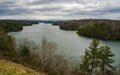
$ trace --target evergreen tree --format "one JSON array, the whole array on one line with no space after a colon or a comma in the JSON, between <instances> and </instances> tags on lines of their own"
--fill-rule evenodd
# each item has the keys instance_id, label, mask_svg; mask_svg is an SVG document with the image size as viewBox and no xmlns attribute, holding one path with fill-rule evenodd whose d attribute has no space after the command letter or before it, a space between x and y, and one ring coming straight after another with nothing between
<instances>
[{"instance_id":1,"label":"evergreen tree","mask_svg":"<svg viewBox=\"0 0 120 75\"><path fill-rule=\"evenodd\" d=\"M114 56L115 56L111 51L109 47L107 46L103 46L103 48L99 53L99 58L101 62L100 61L100 65L102 72L103 75L105 72L105 70L107 67L112 68L114 67L110 64L114 62L115 61L111 58Z\"/></svg>"},{"instance_id":2,"label":"evergreen tree","mask_svg":"<svg viewBox=\"0 0 120 75\"><path fill-rule=\"evenodd\" d=\"M93 75L93 70L94 70L98 67L102 70L102 74L104 74L105 70L105 68L106 66L110 68L112 68L111 62L112 64L114 62L112 58L114 55L111 51L109 47L107 46L100 46L100 44L99 40L95 39L93 39L91 44L90 44L89 48L86 49L85 53L81 58L81 62L80 66L81 70L85 72L89 72L90 70L90 75Z\"/></svg>"}]
</instances>

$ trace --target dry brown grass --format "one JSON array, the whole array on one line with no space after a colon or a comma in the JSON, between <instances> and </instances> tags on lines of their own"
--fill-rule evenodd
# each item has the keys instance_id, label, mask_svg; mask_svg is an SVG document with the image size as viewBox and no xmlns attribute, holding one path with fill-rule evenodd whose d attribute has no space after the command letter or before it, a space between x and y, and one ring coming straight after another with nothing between
<instances>
[{"instance_id":1,"label":"dry brown grass","mask_svg":"<svg viewBox=\"0 0 120 75\"><path fill-rule=\"evenodd\" d=\"M17 64L13 62L2 59L0 59L0 75L47 75L44 73L39 73L29 68L23 66L19 64Z\"/></svg>"}]
</instances>

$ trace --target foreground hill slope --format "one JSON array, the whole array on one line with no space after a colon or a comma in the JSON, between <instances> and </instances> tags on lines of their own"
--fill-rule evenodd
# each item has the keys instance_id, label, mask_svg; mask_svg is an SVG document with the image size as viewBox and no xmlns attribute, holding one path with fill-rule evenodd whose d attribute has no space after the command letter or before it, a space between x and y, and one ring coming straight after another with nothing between
<instances>
[{"instance_id":1,"label":"foreground hill slope","mask_svg":"<svg viewBox=\"0 0 120 75\"><path fill-rule=\"evenodd\" d=\"M12 62L11 61L3 60L5 59L0 59L0 75L46 75L43 73L39 73L26 67L20 65Z\"/></svg>"}]
</instances>

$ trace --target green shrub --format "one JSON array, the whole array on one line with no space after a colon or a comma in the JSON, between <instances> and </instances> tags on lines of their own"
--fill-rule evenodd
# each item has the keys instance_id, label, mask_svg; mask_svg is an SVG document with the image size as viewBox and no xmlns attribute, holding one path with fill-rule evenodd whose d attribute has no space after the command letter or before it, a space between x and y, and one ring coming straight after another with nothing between
<instances>
[{"instance_id":1,"label":"green shrub","mask_svg":"<svg viewBox=\"0 0 120 75\"><path fill-rule=\"evenodd\" d=\"M20 52L21 52L22 55L28 55L30 52L29 47L25 46L23 46Z\"/></svg>"},{"instance_id":2,"label":"green shrub","mask_svg":"<svg viewBox=\"0 0 120 75\"><path fill-rule=\"evenodd\" d=\"M15 42L13 37L9 35L7 35L7 34L0 26L0 50L14 50L15 48Z\"/></svg>"},{"instance_id":3,"label":"green shrub","mask_svg":"<svg viewBox=\"0 0 120 75\"><path fill-rule=\"evenodd\" d=\"M48 71L48 75L64 75L60 72L62 71L54 70L49 72Z\"/></svg>"}]
</instances>

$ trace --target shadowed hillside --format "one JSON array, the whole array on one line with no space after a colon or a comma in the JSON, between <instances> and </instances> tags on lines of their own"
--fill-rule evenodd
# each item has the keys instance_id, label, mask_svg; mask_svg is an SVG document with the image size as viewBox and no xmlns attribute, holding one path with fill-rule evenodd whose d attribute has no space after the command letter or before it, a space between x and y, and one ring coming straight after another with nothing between
<instances>
[{"instance_id":1,"label":"shadowed hillside","mask_svg":"<svg viewBox=\"0 0 120 75\"><path fill-rule=\"evenodd\" d=\"M14 31L19 31L23 29L23 26L29 26L33 24L37 24L39 22L35 21L31 21L17 20L0 20L0 26L5 29L5 31L9 32Z\"/></svg>"}]
</instances>

